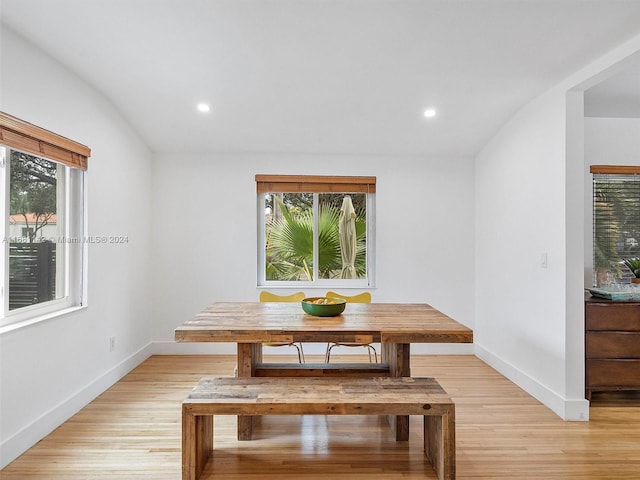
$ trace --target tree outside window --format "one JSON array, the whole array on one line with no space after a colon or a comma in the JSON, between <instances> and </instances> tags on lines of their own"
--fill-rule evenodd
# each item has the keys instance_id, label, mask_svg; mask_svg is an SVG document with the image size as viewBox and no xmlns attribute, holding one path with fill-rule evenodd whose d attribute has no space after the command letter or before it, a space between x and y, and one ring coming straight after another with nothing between
<instances>
[{"instance_id":1,"label":"tree outside window","mask_svg":"<svg viewBox=\"0 0 640 480\"><path fill-rule=\"evenodd\" d=\"M61 289L57 283L57 274L56 269L58 257L55 238L56 234L58 184L57 177L59 168L64 168L54 162L15 150L10 150L9 186L10 194L10 212L9 225L10 231L9 254L9 310L49 301L61 296ZM46 226L54 226L52 238L43 236ZM13 226L20 228L12 231ZM22 236L16 236L19 230Z\"/></svg>"},{"instance_id":2,"label":"tree outside window","mask_svg":"<svg viewBox=\"0 0 640 480\"><path fill-rule=\"evenodd\" d=\"M276 185L268 184L258 191L261 233L259 284L274 284L283 285L289 283L302 284L342 285L349 284L360 287L371 284L373 195L375 190L367 192L363 187L346 184L331 184L332 177L321 177L322 182L309 180L305 177L295 177L297 181L290 185L286 181ZM355 249L347 246L344 225L350 221L350 240L355 236ZM346 218L344 208L347 204L353 205ZM289 186L295 191L286 191Z\"/></svg>"},{"instance_id":3,"label":"tree outside window","mask_svg":"<svg viewBox=\"0 0 640 480\"><path fill-rule=\"evenodd\" d=\"M55 162L11 149L10 158L10 216L15 222L17 218L21 219L24 225L23 230L29 243L34 243L39 234L46 225L55 222L57 209L56 205L57 197L57 176L58 166Z\"/></svg>"}]
</instances>

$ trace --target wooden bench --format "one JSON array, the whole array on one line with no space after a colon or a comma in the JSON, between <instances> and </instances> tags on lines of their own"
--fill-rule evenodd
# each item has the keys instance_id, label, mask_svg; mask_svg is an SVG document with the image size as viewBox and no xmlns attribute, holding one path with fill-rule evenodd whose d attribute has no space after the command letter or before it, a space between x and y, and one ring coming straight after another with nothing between
<instances>
[{"instance_id":1,"label":"wooden bench","mask_svg":"<svg viewBox=\"0 0 640 480\"><path fill-rule=\"evenodd\" d=\"M198 480L213 450L213 415L303 415L307 414L330 415L422 415L424 419L424 451L440 480L453 480L455 476L455 405L435 379L401 377L351 378L343 377L333 378L311 377L299 378L221 377L204 377L182 403L182 480Z\"/></svg>"}]
</instances>

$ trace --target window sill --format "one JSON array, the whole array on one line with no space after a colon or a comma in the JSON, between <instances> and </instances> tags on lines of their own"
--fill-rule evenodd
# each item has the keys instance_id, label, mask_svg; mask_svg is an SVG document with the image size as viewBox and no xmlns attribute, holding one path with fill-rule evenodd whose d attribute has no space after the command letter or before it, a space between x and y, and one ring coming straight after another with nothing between
<instances>
[{"instance_id":1,"label":"window sill","mask_svg":"<svg viewBox=\"0 0 640 480\"><path fill-rule=\"evenodd\" d=\"M88 308L85 306L73 306L56 311L32 317L32 318L21 320L14 323L3 326L0 327L0 336L10 332L31 326L55 318L76 312Z\"/></svg>"}]
</instances>

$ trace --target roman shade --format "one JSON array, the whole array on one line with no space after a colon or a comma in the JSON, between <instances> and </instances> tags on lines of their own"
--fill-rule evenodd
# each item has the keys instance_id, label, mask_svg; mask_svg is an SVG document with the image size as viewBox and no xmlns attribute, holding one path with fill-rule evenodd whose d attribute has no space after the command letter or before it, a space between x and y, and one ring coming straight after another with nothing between
<instances>
[{"instance_id":1,"label":"roman shade","mask_svg":"<svg viewBox=\"0 0 640 480\"><path fill-rule=\"evenodd\" d=\"M299 192L322 193L375 193L376 189L376 177L372 176L319 176L297 175L263 175L259 174L255 176L257 193L292 193Z\"/></svg>"},{"instance_id":2,"label":"roman shade","mask_svg":"<svg viewBox=\"0 0 640 480\"><path fill-rule=\"evenodd\" d=\"M12 148L31 154L49 159L68 166L82 170L87 170L89 157L91 152L88 147L64 137L29 123L0 111L0 143Z\"/></svg>"}]
</instances>

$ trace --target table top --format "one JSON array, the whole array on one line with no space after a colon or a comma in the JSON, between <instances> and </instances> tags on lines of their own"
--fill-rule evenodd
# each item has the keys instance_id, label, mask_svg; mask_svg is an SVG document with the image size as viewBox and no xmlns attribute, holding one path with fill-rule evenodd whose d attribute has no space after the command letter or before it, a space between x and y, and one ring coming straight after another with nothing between
<instances>
[{"instance_id":1,"label":"table top","mask_svg":"<svg viewBox=\"0 0 640 480\"><path fill-rule=\"evenodd\" d=\"M335 317L314 317L303 312L300 303L221 302L211 305L175 330L175 340L181 342L226 342L249 343L280 342L317 342L342 341L400 343L473 343L473 331L427 304L357 303L347 303L344 313Z\"/></svg>"}]
</instances>

